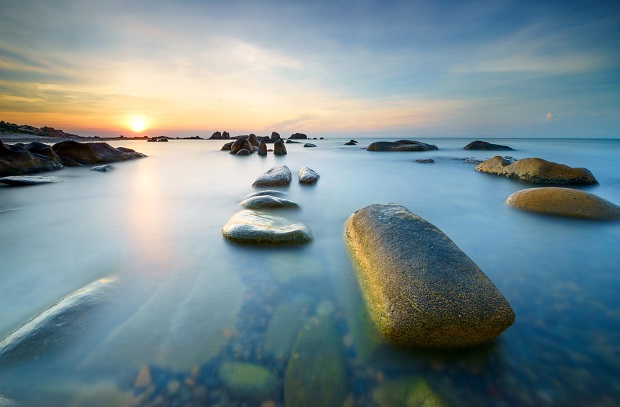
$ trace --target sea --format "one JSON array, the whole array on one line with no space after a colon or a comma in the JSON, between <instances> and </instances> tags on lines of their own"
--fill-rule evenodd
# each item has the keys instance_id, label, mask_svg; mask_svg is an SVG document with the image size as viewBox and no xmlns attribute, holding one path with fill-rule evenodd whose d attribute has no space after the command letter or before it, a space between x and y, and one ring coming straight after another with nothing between
<instances>
[{"instance_id":1,"label":"sea","mask_svg":"<svg viewBox=\"0 0 620 407\"><path fill-rule=\"evenodd\" d=\"M169 142L111 141L112 146L129 147L149 157L113 164L114 170L104 173L77 166L44 175L56 176L63 182L25 187L0 186L0 338L0 406L293 406L291 400L312 400L312 394L332 395L337 406L398 406L426 399L444 406L618 406L620 400L620 223L548 216L518 210L504 204L510 194L536 185L475 171L475 162L499 155L517 159L533 157L591 170L600 184L576 187L620 205L620 139L491 139L487 141L510 146L514 151L470 151L462 148L473 139L417 139L438 146L437 152L371 152L364 149L373 139L357 139L357 146L344 145L348 139L308 140L317 147L286 143L286 156L234 156L220 150L225 140L173 140ZM441 229L491 279L513 308L517 320L492 343L478 348L446 351L403 349L384 342L371 325L343 239L344 223L356 210L376 203L398 203ZM294 175L290 187L280 188L300 208L271 210L272 214L309 226L314 241L302 246L257 247L231 243L222 236L222 227L242 207L238 204L253 191L252 181L272 167L286 165ZM291 366L304 357L309 341L313 352L329 351L344 375L336 379L331 369L312 362L300 369ZM313 332L312 340L299 340L317 317L330 319L337 333ZM314 186L298 184L296 173L308 166L321 176ZM237 366L242 377L226 377L222 366ZM433 159L435 163L419 163L419 159Z\"/></svg>"}]
</instances>

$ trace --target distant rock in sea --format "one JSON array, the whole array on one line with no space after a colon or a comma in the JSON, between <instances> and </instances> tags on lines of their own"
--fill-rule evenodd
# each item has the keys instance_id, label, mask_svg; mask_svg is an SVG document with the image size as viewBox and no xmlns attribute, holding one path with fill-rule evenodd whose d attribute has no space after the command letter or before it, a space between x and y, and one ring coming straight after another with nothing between
<instances>
[{"instance_id":1,"label":"distant rock in sea","mask_svg":"<svg viewBox=\"0 0 620 407\"><path fill-rule=\"evenodd\" d=\"M591 172L587 169L583 168L575 168L537 158L528 158L522 159L512 162L500 156L496 156L487 160L476 166L476 171L509 177L510 178L534 183L545 184L568 185L578 185L597 184L598 182Z\"/></svg>"},{"instance_id":2,"label":"distant rock in sea","mask_svg":"<svg viewBox=\"0 0 620 407\"><path fill-rule=\"evenodd\" d=\"M484 150L488 151L495 150L499 151L502 150L508 150L512 151L514 150L510 147L502 145L494 144L482 141L477 140L467 144L464 148L464 150Z\"/></svg>"},{"instance_id":3,"label":"distant rock in sea","mask_svg":"<svg viewBox=\"0 0 620 407\"><path fill-rule=\"evenodd\" d=\"M541 188L531 188L515 192L508 197L506 204L516 208L543 214L599 220L620 220L620 207L596 195L575 189L555 187L543 187Z\"/></svg>"},{"instance_id":4,"label":"distant rock in sea","mask_svg":"<svg viewBox=\"0 0 620 407\"><path fill-rule=\"evenodd\" d=\"M359 143L355 140L351 139L351 140L343 144L346 145L356 145Z\"/></svg>"},{"instance_id":5,"label":"distant rock in sea","mask_svg":"<svg viewBox=\"0 0 620 407\"><path fill-rule=\"evenodd\" d=\"M308 143L304 144L304 147L308 148L309 147L316 147L316 145L311 143Z\"/></svg>"},{"instance_id":6,"label":"distant rock in sea","mask_svg":"<svg viewBox=\"0 0 620 407\"><path fill-rule=\"evenodd\" d=\"M417 141L407 140L400 140L393 142L381 141L372 143L365 149L368 151L386 151L397 152L420 151L438 150L437 146Z\"/></svg>"},{"instance_id":7,"label":"distant rock in sea","mask_svg":"<svg viewBox=\"0 0 620 407\"><path fill-rule=\"evenodd\" d=\"M304 139L308 139L308 137L306 134L298 133L294 133L288 138L294 140Z\"/></svg>"}]
</instances>

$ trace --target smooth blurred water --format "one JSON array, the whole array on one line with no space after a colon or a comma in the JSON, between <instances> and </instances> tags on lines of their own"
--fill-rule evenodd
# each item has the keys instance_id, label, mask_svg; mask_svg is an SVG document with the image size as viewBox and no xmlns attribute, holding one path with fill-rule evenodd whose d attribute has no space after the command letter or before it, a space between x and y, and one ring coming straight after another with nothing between
<instances>
[{"instance_id":1,"label":"smooth blurred water","mask_svg":"<svg viewBox=\"0 0 620 407\"><path fill-rule=\"evenodd\" d=\"M413 376L422 377L450 405L584 405L612 406L620 403L620 250L620 224L540 216L506 207L504 200L513 192L533 185L481 173L457 158L489 158L497 153L461 150L471 140L447 139L420 140L438 145L439 152L381 153L362 150L371 140L360 139L359 146L344 146L345 139L315 140L316 148L304 148L302 144L286 144L289 155L236 157L219 150L224 141L112 142L148 154L148 158L115 164L115 171L102 173L71 167L53 174L65 182L29 187L0 187L0 339L68 295L100 278L113 278L112 288L100 305L91 309L50 349L36 350L36 357L0 362L0 406L14 401L22 405L118 405L134 403L131 382L142 365L156 366L171 377L184 377L194 369L228 359L247 361L277 370L259 350L244 349L248 343L260 345L272 309L306 294L310 299L309 316L327 299L335 308L348 358L350 404L373 406L372 391L384 381ZM354 211L372 203L398 202L438 227L478 264L510 302L518 319L489 347L459 352L407 352L381 344L364 344L359 339L364 317L355 278L343 242L343 223ZM294 248L254 248L228 243L221 235L221 227L235 213L255 178L275 165L287 165L295 175L291 186L284 189L302 208L278 213L309 226L315 238L311 244ZM618 204L620 200L620 140L562 140L507 139L494 141L517 150L499 153L517 158L536 157L592 170L600 185L580 188ZM322 176L316 186L302 186L294 179L301 166L309 166ZM195 405L211 405L224 391L211 385L208 400ZM419 158L435 158L435 164L415 163Z\"/></svg>"}]
</instances>

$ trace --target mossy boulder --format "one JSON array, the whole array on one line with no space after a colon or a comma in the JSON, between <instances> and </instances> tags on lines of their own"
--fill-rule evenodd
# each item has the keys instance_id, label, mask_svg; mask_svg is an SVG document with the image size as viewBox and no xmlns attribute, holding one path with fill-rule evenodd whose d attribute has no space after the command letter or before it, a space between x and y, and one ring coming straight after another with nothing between
<instances>
[{"instance_id":1,"label":"mossy boulder","mask_svg":"<svg viewBox=\"0 0 620 407\"><path fill-rule=\"evenodd\" d=\"M376 388L373 393L373 399L379 407L442 407L446 405L440 396L433 392L424 379L415 377L397 380L387 381Z\"/></svg>"},{"instance_id":2,"label":"mossy boulder","mask_svg":"<svg viewBox=\"0 0 620 407\"><path fill-rule=\"evenodd\" d=\"M308 243L312 240L312 235L308 227L303 224L290 222L286 219L279 217L249 210L243 210L233 215L225 225L222 230L223 236L229 240L239 243L258 245L288 245Z\"/></svg>"},{"instance_id":3,"label":"mossy boulder","mask_svg":"<svg viewBox=\"0 0 620 407\"><path fill-rule=\"evenodd\" d=\"M229 393L234 398L258 403L275 398L278 391L278 383L275 375L263 367L247 363L229 362L222 365L218 371L218 377L224 387Z\"/></svg>"},{"instance_id":4,"label":"mossy boulder","mask_svg":"<svg viewBox=\"0 0 620 407\"><path fill-rule=\"evenodd\" d=\"M596 195L570 188L550 187L544 187L542 188L534 188L518 191L510 195L506 201L506 204L521 209L545 214L581 218L603 220L620 220L620 207Z\"/></svg>"},{"instance_id":5,"label":"mossy boulder","mask_svg":"<svg viewBox=\"0 0 620 407\"><path fill-rule=\"evenodd\" d=\"M529 158L521 159L515 162L511 162L498 155L481 163L476 166L476 171L498 175L533 183L545 184L568 185L578 185L597 184L598 182L591 172L587 169L583 168L575 168L537 158Z\"/></svg>"},{"instance_id":6,"label":"mossy boulder","mask_svg":"<svg viewBox=\"0 0 620 407\"><path fill-rule=\"evenodd\" d=\"M330 315L319 315L308 320L299 333L285 372L284 387L285 406L306 407L320 406L325 407L342 407L347 395L347 376L342 341L335 324Z\"/></svg>"},{"instance_id":7,"label":"mossy boulder","mask_svg":"<svg viewBox=\"0 0 620 407\"><path fill-rule=\"evenodd\" d=\"M345 223L345 242L358 277L358 281L371 318L385 339L390 343L410 347L435 348L455 348L473 346L490 342L514 322L515 315L507 301L491 281L466 254L461 251L441 230L398 204L369 205L355 212Z\"/></svg>"}]
</instances>

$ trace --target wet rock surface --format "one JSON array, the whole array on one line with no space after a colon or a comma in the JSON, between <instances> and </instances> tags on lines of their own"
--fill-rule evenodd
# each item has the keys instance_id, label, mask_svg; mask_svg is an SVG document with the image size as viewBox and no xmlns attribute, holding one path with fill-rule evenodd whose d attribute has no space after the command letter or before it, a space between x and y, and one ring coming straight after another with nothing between
<instances>
[{"instance_id":1,"label":"wet rock surface","mask_svg":"<svg viewBox=\"0 0 620 407\"><path fill-rule=\"evenodd\" d=\"M349 217L345 225L345 242L358 276L358 281L371 318L386 340L395 344L410 347L435 348L458 348L478 345L490 342L514 322L515 316L508 302L488 278L441 230L397 204L370 205L359 210Z\"/></svg>"},{"instance_id":2,"label":"wet rock surface","mask_svg":"<svg viewBox=\"0 0 620 407\"><path fill-rule=\"evenodd\" d=\"M264 195L260 196L255 196L244 200L239 204L249 209L266 209L289 208L298 208L299 206L297 203L284 198L268 195Z\"/></svg>"},{"instance_id":3,"label":"wet rock surface","mask_svg":"<svg viewBox=\"0 0 620 407\"><path fill-rule=\"evenodd\" d=\"M43 155L29 152L26 148L17 146L7 146L0 140L0 177L18 175L25 175L39 172L59 170L65 168L62 164L54 160Z\"/></svg>"},{"instance_id":4,"label":"wet rock surface","mask_svg":"<svg viewBox=\"0 0 620 407\"><path fill-rule=\"evenodd\" d=\"M98 164L125 161L133 159L146 157L144 155L133 150L124 148L115 148L106 143L98 142L93 142L81 143L73 141L65 141L53 145L52 149L63 161L69 159L80 164Z\"/></svg>"},{"instance_id":5,"label":"wet rock surface","mask_svg":"<svg viewBox=\"0 0 620 407\"><path fill-rule=\"evenodd\" d=\"M568 185L578 185L597 184L598 182L591 172L587 169L583 168L575 168L537 158L528 158L522 159L512 162L500 156L496 156L487 160L476 166L476 171L503 176L510 178L534 183L545 184Z\"/></svg>"},{"instance_id":6,"label":"wet rock surface","mask_svg":"<svg viewBox=\"0 0 620 407\"><path fill-rule=\"evenodd\" d=\"M506 201L506 204L519 209L550 215L599 220L620 220L620 207L596 195L570 188L550 187L545 187L541 188L534 188L518 191L510 195Z\"/></svg>"},{"instance_id":7,"label":"wet rock surface","mask_svg":"<svg viewBox=\"0 0 620 407\"><path fill-rule=\"evenodd\" d=\"M24 186L44 184L60 182L63 180L57 177L49 176L9 176L0 178L0 183L12 186Z\"/></svg>"},{"instance_id":8,"label":"wet rock surface","mask_svg":"<svg viewBox=\"0 0 620 407\"><path fill-rule=\"evenodd\" d=\"M320 177L318 173L310 168L308 167L302 167L300 170L298 175L300 183L309 185L314 184L318 181Z\"/></svg>"},{"instance_id":9,"label":"wet rock surface","mask_svg":"<svg viewBox=\"0 0 620 407\"><path fill-rule=\"evenodd\" d=\"M253 245L291 245L309 243L312 239L312 235L308 227L299 223L293 223L283 218L249 210L244 210L237 213L231 217L222 230L224 237L234 242Z\"/></svg>"},{"instance_id":10,"label":"wet rock surface","mask_svg":"<svg viewBox=\"0 0 620 407\"><path fill-rule=\"evenodd\" d=\"M258 177L252 185L254 187L279 187L291 185L290 184L292 177L290 170L287 166L280 166L276 167L273 167L265 173Z\"/></svg>"}]
</instances>

